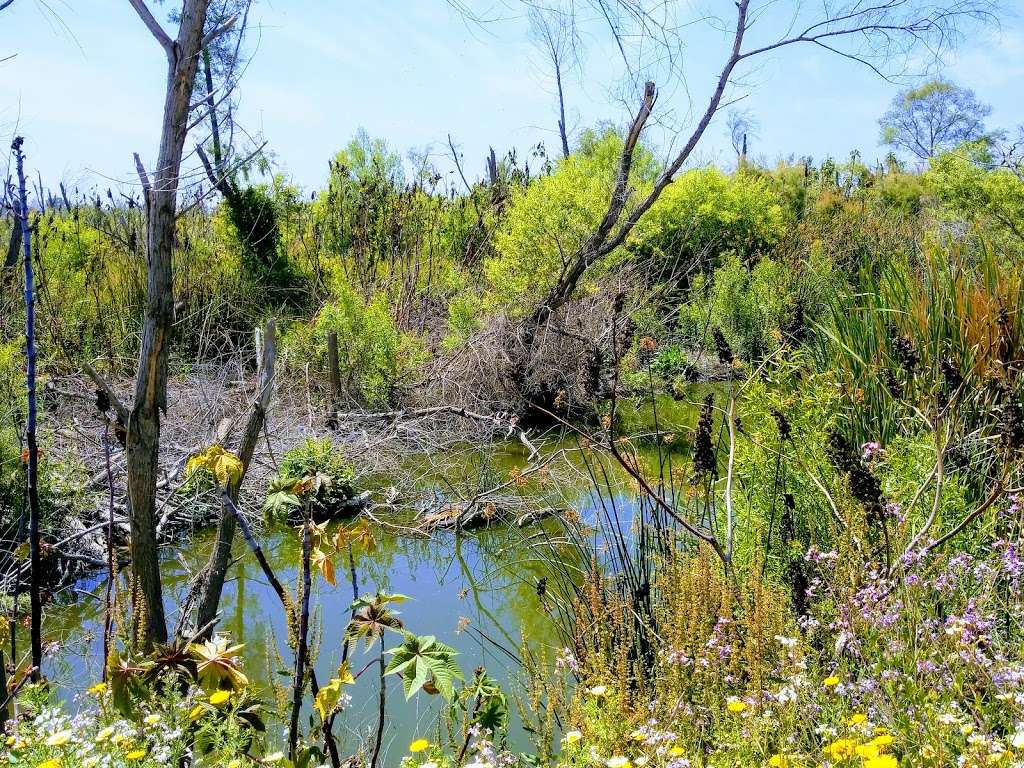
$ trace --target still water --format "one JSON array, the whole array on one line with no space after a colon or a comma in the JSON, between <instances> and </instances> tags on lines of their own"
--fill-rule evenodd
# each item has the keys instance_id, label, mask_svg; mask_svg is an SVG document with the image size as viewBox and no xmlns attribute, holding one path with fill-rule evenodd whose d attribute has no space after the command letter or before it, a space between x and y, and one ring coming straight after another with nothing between
<instances>
[{"instance_id":1,"label":"still water","mask_svg":"<svg viewBox=\"0 0 1024 768\"><path fill-rule=\"evenodd\" d=\"M530 750L531 742L515 701L524 701L519 654L548 652L549 659L566 643L552 598L538 596L538 581L545 577L564 585L566 568L554 573L553 560L565 563L580 555L560 542L558 520L548 519L523 528L498 524L468 532L436 531L428 538L414 537L390 527L373 526L376 547L371 552L355 550L355 576L360 595L381 591L404 594L412 598L396 607L407 630L417 634L431 634L458 650L457 662L468 679L480 665L504 685L513 714L508 743L513 750ZM239 534L232 551L236 558L223 594L218 631L229 633L233 642L244 643L245 672L268 705L268 743L282 742L281 702L289 695L294 661L280 603ZM74 600L48 611L45 632L53 656L46 661L48 675L69 700L101 677L104 580L99 577L76 584ZM347 561L338 559L336 588L317 577L314 582L311 646L320 683L331 679L341 659L342 636L349 619L353 590ZM420 693L406 702L399 679L391 675L387 681L388 714L383 765L395 764L415 737L437 739L441 698ZM207 560L213 535L208 530L168 550L161 566L172 627L193 575ZM369 741L376 722L378 681L375 664L348 691L353 701L334 727L343 750ZM295 589L301 545L295 529L281 525L264 528L259 539L274 571L285 587ZM594 516L599 502L582 470L568 487L551 488L552 503L572 506L585 520ZM490 456L491 470L500 474L527 462L518 443ZM682 427L694 423L692 405L663 404L664 419ZM350 654L355 673L377 658L359 646ZM610 490L627 515L633 506L624 483ZM479 454L469 451L464 471L478 471ZM674 441L671 451L681 459L689 449L685 440ZM544 446L567 448L570 459L579 448L574 441ZM384 639L387 648L399 645L400 637L394 633ZM430 490L443 496L442 482Z\"/></svg>"}]
</instances>

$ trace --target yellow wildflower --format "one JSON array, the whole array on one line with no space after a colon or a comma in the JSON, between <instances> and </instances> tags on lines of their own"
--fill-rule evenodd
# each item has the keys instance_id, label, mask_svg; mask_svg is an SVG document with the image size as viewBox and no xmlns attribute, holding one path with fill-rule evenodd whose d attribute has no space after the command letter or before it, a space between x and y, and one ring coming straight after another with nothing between
<instances>
[{"instance_id":1,"label":"yellow wildflower","mask_svg":"<svg viewBox=\"0 0 1024 768\"><path fill-rule=\"evenodd\" d=\"M144 723L148 725L155 725L160 722L161 718L159 714L154 713L149 715L144 719Z\"/></svg>"},{"instance_id":2,"label":"yellow wildflower","mask_svg":"<svg viewBox=\"0 0 1024 768\"><path fill-rule=\"evenodd\" d=\"M880 748L883 748L889 745L893 742L893 736L886 734L881 734L872 739L870 743Z\"/></svg>"},{"instance_id":3,"label":"yellow wildflower","mask_svg":"<svg viewBox=\"0 0 1024 768\"><path fill-rule=\"evenodd\" d=\"M790 761L784 754L775 754L769 759L768 764L772 768L790 768Z\"/></svg>"},{"instance_id":4,"label":"yellow wildflower","mask_svg":"<svg viewBox=\"0 0 1024 768\"><path fill-rule=\"evenodd\" d=\"M880 752L880 748L876 745L869 743L867 744L857 745L855 751L857 756L865 760L879 756Z\"/></svg>"},{"instance_id":5,"label":"yellow wildflower","mask_svg":"<svg viewBox=\"0 0 1024 768\"><path fill-rule=\"evenodd\" d=\"M826 687L834 687L838 685L841 681L839 677L833 675L828 677L824 679L823 684Z\"/></svg>"},{"instance_id":6,"label":"yellow wildflower","mask_svg":"<svg viewBox=\"0 0 1024 768\"><path fill-rule=\"evenodd\" d=\"M424 751L430 746L430 742L425 739L421 738L413 741L409 746L409 752L415 754Z\"/></svg>"},{"instance_id":7,"label":"yellow wildflower","mask_svg":"<svg viewBox=\"0 0 1024 768\"><path fill-rule=\"evenodd\" d=\"M36 768L60 768L61 762L57 759L48 759L36 765Z\"/></svg>"},{"instance_id":8,"label":"yellow wildflower","mask_svg":"<svg viewBox=\"0 0 1024 768\"><path fill-rule=\"evenodd\" d=\"M200 705L196 705L190 712L188 716L189 721L194 721L199 719L205 712L204 708Z\"/></svg>"},{"instance_id":9,"label":"yellow wildflower","mask_svg":"<svg viewBox=\"0 0 1024 768\"><path fill-rule=\"evenodd\" d=\"M568 745L574 744L578 742L582 739L582 735L581 731L577 730L572 730L565 733L562 740Z\"/></svg>"},{"instance_id":10,"label":"yellow wildflower","mask_svg":"<svg viewBox=\"0 0 1024 768\"><path fill-rule=\"evenodd\" d=\"M104 682L98 682L87 690L88 693L94 695L99 695L105 692L107 688L107 684Z\"/></svg>"},{"instance_id":11,"label":"yellow wildflower","mask_svg":"<svg viewBox=\"0 0 1024 768\"><path fill-rule=\"evenodd\" d=\"M889 755L879 755L865 761L864 768L899 768L897 759Z\"/></svg>"},{"instance_id":12,"label":"yellow wildflower","mask_svg":"<svg viewBox=\"0 0 1024 768\"><path fill-rule=\"evenodd\" d=\"M146 750L142 749L138 749L127 753L124 758L129 761L137 761L141 760L145 758L147 754Z\"/></svg>"},{"instance_id":13,"label":"yellow wildflower","mask_svg":"<svg viewBox=\"0 0 1024 768\"><path fill-rule=\"evenodd\" d=\"M100 730L97 734L95 738L95 743L101 743L109 739L113 735L115 730L113 726L107 726Z\"/></svg>"},{"instance_id":14,"label":"yellow wildflower","mask_svg":"<svg viewBox=\"0 0 1024 768\"><path fill-rule=\"evenodd\" d=\"M855 754L855 742L851 739L845 738L841 738L824 747L823 752L828 756L836 760L840 760L851 757Z\"/></svg>"},{"instance_id":15,"label":"yellow wildflower","mask_svg":"<svg viewBox=\"0 0 1024 768\"><path fill-rule=\"evenodd\" d=\"M214 705L218 706L226 702L231 696L231 692L227 690L218 690L209 696L209 702Z\"/></svg>"},{"instance_id":16,"label":"yellow wildflower","mask_svg":"<svg viewBox=\"0 0 1024 768\"><path fill-rule=\"evenodd\" d=\"M848 718L847 723L848 725L853 726L859 725L867 721L867 715L861 713L857 713Z\"/></svg>"},{"instance_id":17,"label":"yellow wildflower","mask_svg":"<svg viewBox=\"0 0 1024 768\"><path fill-rule=\"evenodd\" d=\"M46 746L57 747L67 744L70 739L72 734L72 730L64 730L55 733L46 738L45 743Z\"/></svg>"},{"instance_id":18,"label":"yellow wildflower","mask_svg":"<svg viewBox=\"0 0 1024 768\"><path fill-rule=\"evenodd\" d=\"M744 702L734 697L730 697L727 703L727 708L730 712L738 714L744 711L747 706Z\"/></svg>"},{"instance_id":19,"label":"yellow wildflower","mask_svg":"<svg viewBox=\"0 0 1024 768\"><path fill-rule=\"evenodd\" d=\"M685 749L679 746L672 746L668 751L668 755L671 757L682 757L685 753Z\"/></svg>"}]
</instances>

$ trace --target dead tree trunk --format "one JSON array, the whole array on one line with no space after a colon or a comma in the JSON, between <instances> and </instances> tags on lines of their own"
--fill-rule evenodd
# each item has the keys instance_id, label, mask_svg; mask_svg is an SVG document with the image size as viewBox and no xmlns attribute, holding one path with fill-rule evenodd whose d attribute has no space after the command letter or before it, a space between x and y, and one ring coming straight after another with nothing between
<instances>
[{"instance_id":1,"label":"dead tree trunk","mask_svg":"<svg viewBox=\"0 0 1024 768\"><path fill-rule=\"evenodd\" d=\"M184 0L177 39L172 41L142 0L128 0L167 54L168 74L158 158L151 183L142 173L148 212L146 257L148 262L147 295L133 406L127 421L127 461L130 514L132 567L142 604L135 606L135 624L145 628L145 644L167 641L167 632L158 559L155 505L159 459L160 419L167 406L168 351L174 318L172 264L177 212L177 196L180 170L209 0Z\"/></svg>"},{"instance_id":2,"label":"dead tree trunk","mask_svg":"<svg viewBox=\"0 0 1024 768\"><path fill-rule=\"evenodd\" d=\"M41 598L41 573L40 510L38 490L38 456L36 421L36 359L35 326L35 292L26 182L24 170L23 139L17 136L11 146L15 156L18 185L18 202L16 226L20 229L23 248L25 280L24 294L26 311L25 331L27 412L27 420L25 433L27 448L26 474L29 509L29 537L31 570L30 579L30 622L32 680L37 683L41 678L42 651L41 638L42 609Z\"/></svg>"},{"instance_id":3,"label":"dead tree trunk","mask_svg":"<svg viewBox=\"0 0 1024 768\"><path fill-rule=\"evenodd\" d=\"M610 251L606 246L623 213L631 191L628 185L635 150L643 128L652 112L655 99L655 85L647 81L641 106L626 136L619 164L615 185L608 208L597 228L573 258L569 267L530 317L528 326L536 327L545 323L552 313L561 307L570 299L585 271L596 261Z\"/></svg>"},{"instance_id":4,"label":"dead tree trunk","mask_svg":"<svg viewBox=\"0 0 1024 768\"><path fill-rule=\"evenodd\" d=\"M570 151L567 133L564 95L561 68L556 60L555 67L556 84L558 93L559 109L559 117L558 124L563 157L568 159Z\"/></svg>"},{"instance_id":5,"label":"dead tree trunk","mask_svg":"<svg viewBox=\"0 0 1024 768\"><path fill-rule=\"evenodd\" d=\"M558 103L558 124L562 155L567 158L570 153L567 131L563 74L578 63L577 53L578 37L571 12L559 7L547 8L539 6L531 6L528 11L531 38L550 64L556 87Z\"/></svg>"},{"instance_id":6,"label":"dead tree trunk","mask_svg":"<svg viewBox=\"0 0 1024 768\"><path fill-rule=\"evenodd\" d=\"M655 87L653 82L646 83L642 102L625 139L614 189L606 211L594 232L570 260L570 265L527 320L524 329L524 339L529 340L537 328L547 322L551 315L569 301L585 272L597 261L621 245L644 213L656 202L692 153L718 110L734 69L744 56L742 45L747 26L747 15L749 0L740 0L736 3L737 21L732 47L705 110L682 149L660 175L651 192L626 216L625 211L631 191L628 186L634 152L642 131L653 110L655 99Z\"/></svg>"},{"instance_id":7,"label":"dead tree trunk","mask_svg":"<svg viewBox=\"0 0 1024 768\"><path fill-rule=\"evenodd\" d=\"M263 427L272 397L274 385L276 349L275 324L272 320L267 323L264 334L259 375L259 391L249 416L238 451L238 456L242 463L242 474L238 481L227 489L231 502L237 503L238 492L250 463ZM236 516L228 505L222 504L214 548L206 570L206 577L201 592L197 613L196 626L204 629L204 633L211 631L218 609L228 568L231 561L231 550L236 528Z\"/></svg>"},{"instance_id":8,"label":"dead tree trunk","mask_svg":"<svg viewBox=\"0 0 1024 768\"><path fill-rule=\"evenodd\" d=\"M784 35L758 47L744 50L744 40L757 15L750 15L750 0L736 0L732 43L706 107L680 151L665 168L648 194L626 214L628 173L636 142L653 106L654 94L653 84L647 83L643 102L627 136L621 159L619 176L605 215L595 231L572 257L568 268L527 320L523 338L528 340L534 330L570 299L583 275L592 264L621 245L640 219L659 198L691 155L717 112L734 71L741 62L791 45L812 44L867 66L877 74L883 74L873 60L880 55L906 61L918 46L942 46L958 35L957 23L992 20L991 3L971 0L942 0L907 4L903 2L821 4L820 10L811 14ZM844 50L842 44L855 41L852 48Z\"/></svg>"}]
</instances>

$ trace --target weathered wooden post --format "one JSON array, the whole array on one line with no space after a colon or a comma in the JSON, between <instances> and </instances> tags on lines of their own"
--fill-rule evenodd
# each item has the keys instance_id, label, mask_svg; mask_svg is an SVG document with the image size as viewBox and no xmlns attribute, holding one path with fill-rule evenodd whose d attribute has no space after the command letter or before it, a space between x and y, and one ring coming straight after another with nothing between
<instances>
[{"instance_id":1,"label":"weathered wooden post","mask_svg":"<svg viewBox=\"0 0 1024 768\"><path fill-rule=\"evenodd\" d=\"M340 404L341 398L341 383L337 332L328 332L327 341L328 362L329 368L330 396L330 411L333 412L337 410Z\"/></svg>"}]
</instances>

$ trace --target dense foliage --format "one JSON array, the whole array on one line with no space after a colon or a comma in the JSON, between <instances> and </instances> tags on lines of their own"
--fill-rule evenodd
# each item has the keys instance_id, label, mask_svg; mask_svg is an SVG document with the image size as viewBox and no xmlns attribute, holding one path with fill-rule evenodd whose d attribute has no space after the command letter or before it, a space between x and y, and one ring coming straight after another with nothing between
<instances>
[{"instance_id":1,"label":"dense foliage","mask_svg":"<svg viewBox=\"0 0 1024 768\"><path fill-rule=\"evenodd\" d=\"M182 618L179 640L153 649L125 617L136 593L118 588L103 679L80 701L58 706L45 685L29 685L19 658L11 668L17 711L4 736L7 762L33 766L331 764L356 678L377 679L378 728L341 742L352 765L381 765L382 734L392 698L441 697L439 723L430 738L411 733L404 768L828 766L832 768L1020 764L1024 748L1024 687L1020 542L1024 480L1024 186L1019 167L1000 159L991 139L935 149L926 169L908 171L894 158L872 169L859 156L762 166L744 157L735 172L703 167L682 172L619 247L588 270L571 298L541 328L524 325L585 245L607 209L624 142L618 131L588 131L568 158L495 159L488 181L447 186L426 160L410 170L385 143L361 134L333 159L325 189L307 199L280 177L246 187L232 205L192 206L178 220L172 367L179 382L203 367L253 374L234 357L266 318L281 319L276 389L309 421L287 445L270 447L258 490L269 525L290 526L300 566L282 579L259 544L260 518L239 512L243 460L221 444L174 446L225 530L240 522L247 550L272 586L291 658L274 670L288 683L257 691L245 674L241 647ZM51 418L85 362L118 382L136 356L145 291L143 210L110 198L69 201L32 215L40 274L40 333L47 436L69 455L43 455L41 493L48 563L60 563L59 543L80 531L79 508L107 510L105 461L86 478L63 427ZM409 598L357 583L356 571L381 529L428 537L439 519L511 520L488 495L546 485L557 459L586 481L586 493L543 508L556 519L521 534L538 559L521 577L559 648L540 647L524 628L521 651L500 647L522 666L522 690L506 691L483 669L465 669L439 627L408 627L397 609ZM431 434L418 419L433 408L520 440L510 466L482 460L470 498L453 502L466 479L422 470L439 513L389 520L398 491L379 489L373 515L339 525L322 520L357 511L362 472L377 442ZM0 563L17 575L24 557L23 375L20 342L0 344ZM627 216L662 170L651 149L639 146L628 186ZM11 270L4 275L3 338L18 339L24 317ZM92 418L118 438L116 408L78 388ZM355 427L346 452L338 447L347 411L373 410L375 433ZM318 590L352 589L343 616L318 613ZM528 725L533 754L510 752L509 731L516 716ZM344 626L340 648L320 647L317 628L327 621ZM538 437L537 424L572 436L572 446ZM339 391L334 391L327 339L337 340Z\"/></svg>"}]
</instances>

